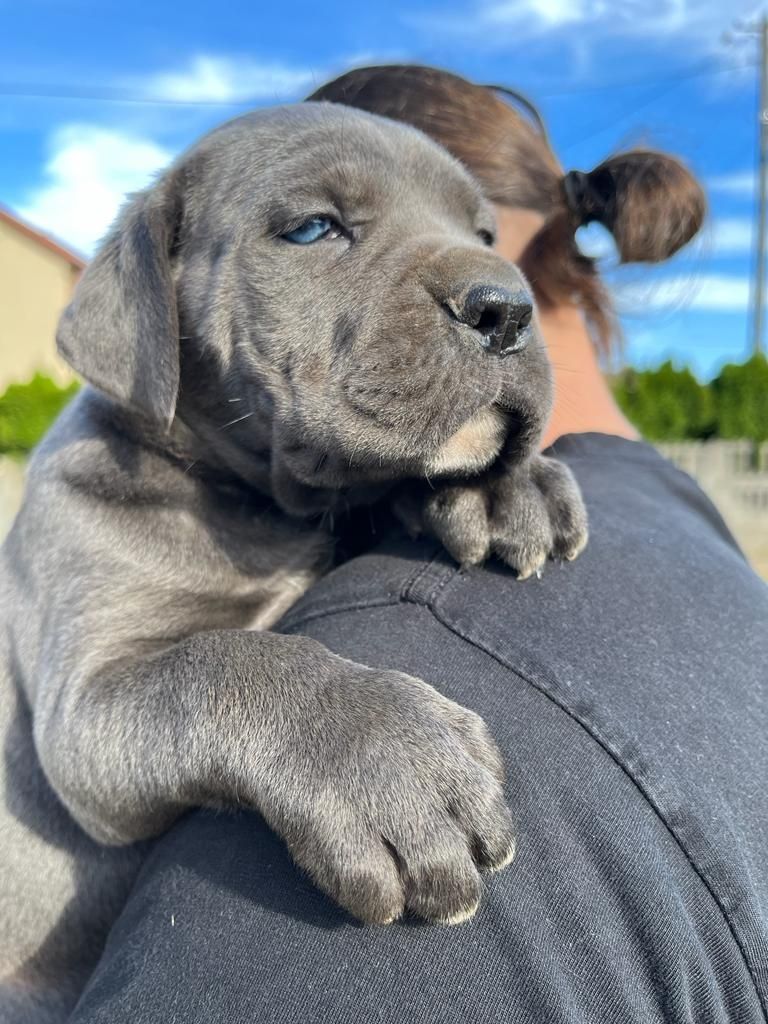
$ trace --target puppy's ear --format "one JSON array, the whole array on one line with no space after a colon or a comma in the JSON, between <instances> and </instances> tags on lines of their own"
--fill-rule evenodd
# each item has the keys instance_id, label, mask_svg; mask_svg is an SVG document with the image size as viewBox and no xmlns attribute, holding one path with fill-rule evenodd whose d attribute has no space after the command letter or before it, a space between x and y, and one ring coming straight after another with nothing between
<instances>
[{"instance_id":1,"label":"puppy's ear","mask_svg":"<svg viewBox=\"0 0 768 1024\"><path fill-rule=\"evenodd\" d=\"M169 428L174 416L179 385L179 333L177 307L171 264L171 252L181 214L181 191L178 174L172 171L152 188L133 197L123 209L79 283L72 301L62 316L57 333L58 352L86 380L127 407L165 429Z\"/></svg>"}]
</instances>

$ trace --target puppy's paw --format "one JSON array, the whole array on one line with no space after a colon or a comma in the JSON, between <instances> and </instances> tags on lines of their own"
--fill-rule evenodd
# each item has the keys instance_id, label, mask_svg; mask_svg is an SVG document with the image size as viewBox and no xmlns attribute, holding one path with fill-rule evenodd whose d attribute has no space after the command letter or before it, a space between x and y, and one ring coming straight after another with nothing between
<instances>
[{"instance_id":1,"label":"puppy's paw","mask_svg":"<svg viewBox=\"0 0 768 1024\"><path fill-rule=\"evenodd\" d=\"M286 840L294 858L320 888L362 922L384 925L409 912L431 923L456 924L473 917L483 894L482 871L499 871L511 862L515 849L513 826L502 788L503 772L501 757L481 718L449 700L424 682L399 673L374 671L336 659L342 667L334 692L350 694L342 715L335 711L336 732L327 732L322 747L312 754L317 776L307 770L308 753L305 749L302 785L291 790L290 798L261 805L266 818Z\"/></svg>"},{"instance_id":2,"label":"puppy's paw","mask_svg":"<svg viewBox=\"0 0 768 1024\"><path fill-rule=\"evenodd\" d=\"M588 541L588 523L586 509L578 486L569 468L554 459L537 454L528 465L501 475L496 482L490 518L493 551L518 572L518 578L525 579L540 572L548 558L572 561L583 551Z\"/></svg>"},{"instance_id":3,"label":"puppy's paw","mask_svg":"<svg viewBox=\"0 0 768 1024\"><path fill-rule=\"evenodd\" d=\"M425 531L440 540L450 555L462 566L470 566L483 563L489 557L493 540L490 516L492 497L486 483L474 483L438 486L437 490L427 494L421 509L422 524Z\"/></svg>"},{"instance_id":4,"label":"puppy's paw","mask_svg":"<svg viewBox=\"0 0 768 1024\"><path fill-rule=\"evenodd\" d=\"M444 486L426 496L422 507L422 521L425 529L442 542L450 554L462 565L480 564L492 552L517 571L518 579L526 579L540 572L548 558L572 561L584 550L588 539L587 514L579 488L569 468L554 459L538 455L528 462L501 472L497 469L476 481Z\"/></svg>"}]
</instances>

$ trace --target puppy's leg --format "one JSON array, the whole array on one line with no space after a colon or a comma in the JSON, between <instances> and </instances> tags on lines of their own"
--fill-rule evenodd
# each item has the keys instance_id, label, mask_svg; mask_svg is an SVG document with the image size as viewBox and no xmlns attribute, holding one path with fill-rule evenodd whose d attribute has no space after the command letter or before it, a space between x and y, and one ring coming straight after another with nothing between
<instances>
[{"instance_id":1,"label":"puppy's leg","mask_svg":"<svg viewBox=\"0 0 768 1024\"><path fill-rule=\"evenodd\" d=\"M35 748L50 784L82 828L101 843L125 844L159 833L187 808L203 804L253 807L285 838L295 858L328 893L363 920L388 921L408 908L430 920L453 920L473 912L479 898L478 849L493 851L486 861L491 868L508 860L512 849L510 818L502 796L498 754L480 719L416 679L351 664L306 638L277 635L242 627L267 626L290 603L326 561L327 537L246 501L186 472L181 465L113 431L104 442L101 426L85 417L82 438L34 464L24 508L1 556L0 605L13 627L20 686L31 709Z\"/></svg>"},{"instance_id":2,"label":"puppy's leg","mask_svg":"<svg viewBox=\"0 0 768 1024\"><path fill-rule=\"evenodd\" d=\"M387 923L408 909L431 921L453 922L472 915L480 898L479 866L498 867L512 859L513 842L510 818L502 795L500 758L481 720L422 682L397 673L374 671L341 659L307 638L234 630L199 633L149 657L105 666L86 677L49 679L35 722L36 746L46 774L73 816L90 835L103 843L122 844L160 833L186 808L198 804L256 807L288 844L294 858L327 893L363 921ZM472 857L476 850L492 851L481 866Z\"/></svg>"}]
</instances>

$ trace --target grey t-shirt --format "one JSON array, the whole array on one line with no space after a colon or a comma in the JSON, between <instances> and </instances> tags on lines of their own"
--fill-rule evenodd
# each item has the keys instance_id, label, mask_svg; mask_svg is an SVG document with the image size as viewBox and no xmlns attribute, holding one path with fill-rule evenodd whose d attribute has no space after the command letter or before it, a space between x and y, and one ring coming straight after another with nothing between
<instances>
[{"instance_id":1,"label":"grey t-shirt","mask_svg":"<svg viewBox=\"0 0 768 1024\"><path fill-rule=\"evenodd\" d=\"M692 481L646 445L601 435L574 435L559 440L554 452L570 464L583 488L591 519L591 544L575 564L550 566L542 579L519 583L498 563L464 573L432 544L391 539L331 573L290 612L283 629L309 634L349 659L417 674L484 717L506 757L509 799L518 825L519 852L512 866L489 881L485 901L472 923L451 929L407 923L364 929L347 918L294 869L285 850L256 815L218 816L197 812L178 824L153 850L73 1019L76 1024L164 1021L278 1024L396 1022L400 1024L674 1022L765 1022L768 1018L768 589L748 567L716 511Z\"/></svg>"}]
</instances>

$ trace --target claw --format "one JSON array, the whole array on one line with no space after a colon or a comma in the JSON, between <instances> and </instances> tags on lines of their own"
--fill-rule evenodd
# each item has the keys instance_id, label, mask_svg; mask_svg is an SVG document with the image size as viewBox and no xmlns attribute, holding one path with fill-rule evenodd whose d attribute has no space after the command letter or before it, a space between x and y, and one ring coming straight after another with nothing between
<instances>
[{"instance_id":1,"label":"claw","mask_svg":"<svg viewBox=\"0 0 768 1024\"><path fill-rule=\"evenodd\" d=\"M516 855L516 842L513 841L510 846L509 850L505 857L498 863L492 866L490 870L493 875L503 870L512 863Z\"/></svg>"},{"instance_id":2,"label":"claw","mask_svg":"<svg viewBox=\"0 0 768 1024\"><path fill-rule=\"evenodd\" d=\"M533 562L525 567L518 569L517 578L518 581L523 581L529 579L534 575L537 579L541 579L543 574L543 570L546 563L546 557L538 562Z\"/></svg>"},{"instance_id":3,"label":"claw","mask_svg":"<svg viewBox=\"0 0 768 1024\"><path fill-rule=\"evenodd\" d=\"M448 926L452 926L464 923L472 918L478 909L479 902L473 906L457 913L451 916L440 919L439 923Z\"/></svg>"},{"instance_id":4,"label":"claw","mask_svg":"<svg viewBox=\"0 0 768 1024\"><path fill-rule=\"evenodd\" d=\"M588 541L588 536L586 533L572 548L565 553L566 560L571 561L575 560L586 548Z\"/></svg>"}]
</instances>

